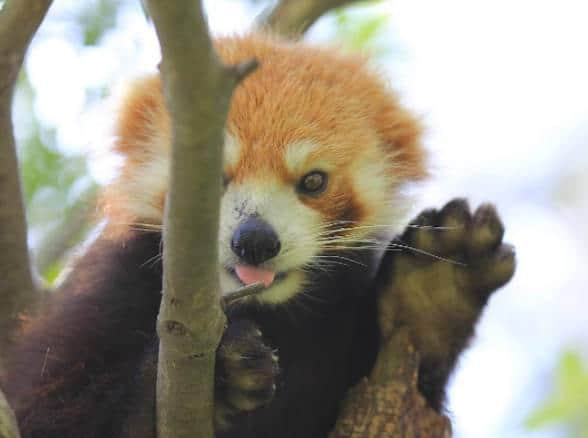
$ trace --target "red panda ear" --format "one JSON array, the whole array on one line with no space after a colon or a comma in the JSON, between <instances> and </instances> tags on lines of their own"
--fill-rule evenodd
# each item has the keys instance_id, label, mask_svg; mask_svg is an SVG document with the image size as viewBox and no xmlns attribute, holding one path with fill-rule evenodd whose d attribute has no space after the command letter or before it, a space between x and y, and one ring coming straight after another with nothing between
<instances>
[{"instance_id":1,"label":"red panda ear","mask_svg":"<svg viewBox=\"0 0 588 438\"><path fill-rule=\"evenodd\" d=\"M121 153L125 159L131 161L124 166L130 165L134 162L141 162L146 159L151 159L154 153L165 151L169 148L169 141L164 141L169 138L170 123L165 104L159 76L151 76L136 81L130 88L120 107L116 127L116 141L114 147L115 151Z\"/></svg>"},{"instance_id":2,"label":"red panda ear","mask_svg":"<svg viewBox=\"0 0 588 438\"><path fill-rule=\"evenodd\" d=\"M427 154L421 143L422 139L423 128L420 122L411 112L399 105L394 95L382 104L375 119L377 128L385 147L396 164L394 171L395 175L407 180L421 180L429 176L427 158Z\"/></svg>"}]
</instances>

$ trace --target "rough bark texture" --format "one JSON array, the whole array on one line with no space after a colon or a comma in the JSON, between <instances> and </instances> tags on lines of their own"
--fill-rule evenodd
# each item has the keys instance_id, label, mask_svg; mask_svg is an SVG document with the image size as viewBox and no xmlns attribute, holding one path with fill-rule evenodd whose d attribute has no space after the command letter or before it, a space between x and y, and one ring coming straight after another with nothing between
<instances>
[{"instance_id":1,"label":"rough bark texture","mask_svg":"<svg viewBox=\"0 0 588 438\"><path fill-rule=\"evenodd\" d=\"M419 355L411 342L410 328L390 323L398 320L395 312L399 307L396 303L400 291L392 289L395 285L390 285L387 290L380 291L380 303L378 307L382 344L372 374L350 390L344 403L336 425L329 438L415 438L419 437L434 438L447 438L451 436L451 425L449 419L432 409L417 389L419 362Z\"/></svg>"},{"instance_id":2,"label":"rough bark texture","mask_svg":"<svg viewBox=\"0 0 588 438\"><path fill-rule=\"evenodd\" d=\"M224 329L225 318L221 308L217 268L217 256L222 147L225 121L230 97L240 78L246 74L253 64L228 69L221 64L214 53L200 3L193 0L149 0L147 6L155 25L162 51L161 69L166 100L172 119L173 138L170 189L168 193L164 237L164 293L158 321L158 332L160 339L157 392L158 407L157 430L159 437L213 437L213 393L215 353Z\"/></svg>"},{"instance_id":3,"label":"rough bark texture","mask_svg":"<svg viewBox=\"0 0 588 438\"><path fill-rule=\"evenodd\" d=\"M381 332L381 349L370 376L351 389L342 405L342 409L335 427L329 438L447 438L451 436L451 425L449 419L432 409L417 389L419 362L419 355L411 342L410 329L391 322L398 321L396 313L399 308L398 302L401 291L397 290L395 284L390 284L386 289L380 291L380 302L378 308L379 325Z\"/></svg>"},{"instance_id":4,"label":"rough bark texture","mask_svg":"<svg viewBox=\"0 0 588 438\"><path fill-rule=\"evenodd\" d=\"M363 0L282 0L270 11L260 17L259 24L261 28L266 28L282 36L290 38L298 38L319 18L328 11L354 3L361 3Z\"/></svg>"},{"instance_id":5,"label":"rough bark texture","mask_svg":"<svg viewBox=\"0 0 588 438\"><path fill-rule=\"evenodd\" d=\"M372 374L350 390L343 404L339 418L330 438L415 438L419 437L436 438L446 438L451 436L451 426L448 418L431 409L417 389L418 354L410 343L407 329L398 329L398 331L384 342Z\"/></svg>"}]
</instances>

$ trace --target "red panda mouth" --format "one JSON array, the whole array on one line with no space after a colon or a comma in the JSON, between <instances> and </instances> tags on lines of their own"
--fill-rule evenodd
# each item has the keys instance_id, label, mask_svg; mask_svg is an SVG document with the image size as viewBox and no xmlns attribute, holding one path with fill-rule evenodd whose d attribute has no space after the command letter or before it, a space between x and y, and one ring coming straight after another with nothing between
<instances>
[{"instance_id":1,"label":"red panda mouth","mask_svg":"<svg viewBox=\"0 0 588 438\"><path fill-rule=\"evenodd\" d=\"M262 283L266 287L268 287L274 283L281 280L286 276L286 272L277 272L267 269L260 268L255 266L243 264L238 264L233 267L227 269L235 278L245 286L257 283Z\"/></svg>"}]
</instances>

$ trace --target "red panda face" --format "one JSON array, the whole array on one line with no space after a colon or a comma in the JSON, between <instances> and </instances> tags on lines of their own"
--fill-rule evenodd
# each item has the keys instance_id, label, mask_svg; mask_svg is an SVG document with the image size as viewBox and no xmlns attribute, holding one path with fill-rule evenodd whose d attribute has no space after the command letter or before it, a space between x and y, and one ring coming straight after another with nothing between
<instances>
[{"instance_id":1,"label":"red panda face","mask_svg":"<svg viewBox=\"0 0 588 438\"><path fill-rule=\"evenodd\" d=\"M366 66L365 60L328 50L277 42L258 36L218 40L216 45L222 59L230 64L256 57L262 65L235 90L228 116L224 149L224 173L226 188L222 199L219 239L222 290L226 292L259 280L268 286L259 299L272 304L287 301L303 288L309 268L329 269L344 264L344 257L337 259L336 252L356 248L380 248L402 222L407 204L400 191L404 183L425 176L423 151L420 145L420 127L413 117L399 105L396 98ZM136 84L125 101L119 118L117 148L127 159L119 179L107 189L103 204L112 223L161 223L167 183L167 170L170 140L169 118L165 109L158 78L150 78Z\"/></svg>"},{"instance_id":2,"label":"red panda face","mask_svg":"<svg viewBox=\"0 0 588 438\"><path fill-rule=\"evenodd\" d=\"M340 266L345 257L337 256L337 252L349 251L351 247L381 249L382 245L404 216L406 204L394 193L396 184L392 177L386 161L382 161L382 152L376 140L362 148L362 153L348 157L332 154L337 148L302 139L283 146L283 150L273 150L274 160L258 160L257 168L247 165L254 160L253 153L263 157L269 152L245 146L234 134L228 134L226 144L226 189L221 202L221 219L219 236L222 289L226 291L234 290L244 284L264 282L268 287L260 297L264 302L277 303L287 301L303 288L308 270L317 268L327 270Z\"/></svg>"}]
</instances>

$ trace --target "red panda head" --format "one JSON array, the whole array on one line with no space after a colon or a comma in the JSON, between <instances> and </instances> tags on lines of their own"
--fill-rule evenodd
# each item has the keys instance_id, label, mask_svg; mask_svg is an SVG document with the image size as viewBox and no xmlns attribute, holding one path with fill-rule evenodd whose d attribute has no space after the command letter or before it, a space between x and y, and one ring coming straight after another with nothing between
<instances>
[{"instance_id":1,"label":"red panda head","mask_svg":"<svg viewBox=\"0 0 588 438\"><path fill-rule=\"evenodd\" d=\"M276 41L267 37L253 36L218 39L215 44L224 63L233 64L255 57L260 61L260 67L243 81L234 93L227 121L224 150L224 172L226 187L221 204L221 220L219 236L222 289L228 291L246 282L263 281L269 286L260 298L267 302L282 302L296 294L305 280L306 270L311 264L328 263L319 257L326 252L379 243L379 237L396 231L404 218L406 203L401 191L405 183L426 176L424 152L420 144L421 127L415 118L400 105L396 97L368 67L365 58L309 46ZM134 84L123 104L118 120L116 148L126 159L119 178L106 189L102 205L113 229L130 225L161 225L168 178L168 160L171 141L169 116L165 109L159 77L149 77Z\"/></svg>"}]
</instances>

